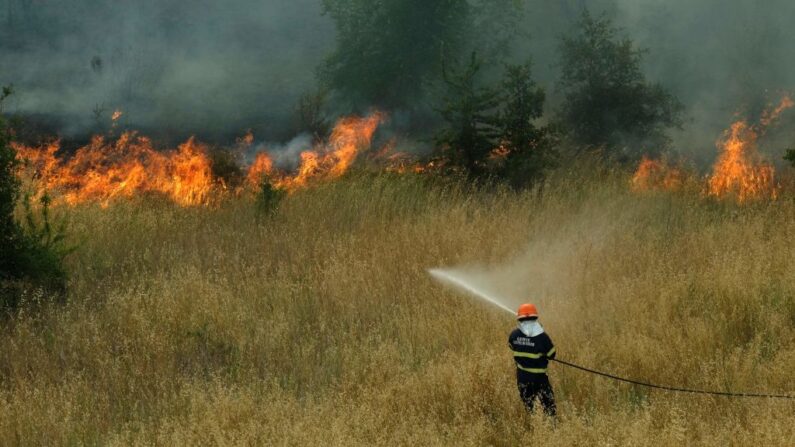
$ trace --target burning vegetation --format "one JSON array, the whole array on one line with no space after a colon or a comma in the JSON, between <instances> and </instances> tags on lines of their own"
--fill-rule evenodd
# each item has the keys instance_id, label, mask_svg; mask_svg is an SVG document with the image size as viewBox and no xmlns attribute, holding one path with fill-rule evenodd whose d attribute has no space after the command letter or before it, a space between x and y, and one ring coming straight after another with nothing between
<instances>
[{"instance_id":1,"label":"burning vegetation","mask_svg":"<svg viewBox=\"0 0 795 447\"><path fill-rule=\"evenodd\" d=\"M97 202L105 206L117 198L127 198L142 194L157 194L167 197L179 205L188 206L208 204L216 197L231 190L239 192L241 188L231 188L221 179L214 176L208 147L192 138L172 150L158 151L150 139L133 132L126 132L114 141L102 136L95 136L89 144L79 149L70 157L61 157L59 141L55 141L36 147L14 143L18 158L22 161L22 174L39 194L54 192L63 202L72 205L88 202ZM265 150L258 151L247 169L245 184L242 188L256 190L266 181L274 188L291 192L314 183L333 180L345 174L363 151L367 149L377 128L385 119L384 113L376 112L364 117L346 117L339 120L327 140L301 152L298 167L290 171L278 169L271 155ZM391 171L408 171L411 157L393 151L391 145L378 153L377 158ZM254 150L254 135L248 134L237 142L240 153Z\"/></svg>"},{"instance_id":2,"label":"burning vegetation","mask_svg":"<svg viewBox=\"0 0 795 447\"><path fill-rule=\"evenodd\" d=\"M243 184L232 186L214 174L209 147L192 137L174 149L161 151L155 148L151 139L131 131L125 132L114 140L104 136L95 136L90 143L69 156L62 156L59 140L39 146L12 143L22 164L21 173L38 196L51 192L58 200L71 206L92 201L107 207L113 200L145 194L155 194L165 197L182 206L206 205L225 194L235 194L245 190L257 191L266 182L275 189L291 192L322 182L332 181L344 175L364 152L383 171L398 173L421 173L444 168L444 159L436 159L421 165L414 156L396 150L396 144L393 139L374 151L369 151L376 129L387 119L384 113L374 112L364 117L350 116L339 119L326 141L319 141L299 153L297 166L291 170L279 167L269 152L255 145L254 136L250 133L239 139L235 150L241 155L254 153L245 171ZM758 139L783 111L791 107L794 101L785 96L779 104L764 113L758 124L752 125L746 120L735 121L717 142L720 153L709 176L704 179L703 195L720 198L732 198L741 203L761 199L775 199L780 189L775 180L775 169L758 153ZM695 176L680 165L644 156L633 175L630 186L633 191L679 191ZM504 160L511 152L500 145L489 153L489 160ZM118 111L113 114L116 119L122 114Z\"/></svg>"},{"instance_id":3,"label":"burning vegetation","mask_svg":"<svg viewBox=\"0 0 795 447\"><path fill-rule=\"evenodd\" d=\"M758 151L757 141L764 133L770 124L778 118L783 111L793 106L793 100L786 95L776 107L765 112L758 125L754 126L749 125L747 121L738 121L732 124L718 143L721 153L713 168L713 172L708 181L707 194L718 197L734 196L739 202L763 198L777 198L778 188L774 178L775 171L772 165L764 161Z\"/></svg>"},{"instance_id":4,"label":"burning vegetation","mask_svg":"<svg viewBox=\"0 0 795 447\"><path fill-rule=\"evenodd\" d=\"M752 125L746 120L737 120L727 129L717 143L720 153L709 176L705 180L703 195L719 198L731 198L740 203L762 199L775 199L778 195L779 187L775 180L775 168L764 160L758 149L758 140L783 111L793 106L793 100L786 95L776 106L764 112L758 124ZM672 166L664 161L643 157L631 181L632 188L636 191L663 190L673 191L681 188L686 175L680 167Z\"/></svg>"},{"instance_id":5,"label":"burning vegetation","mask_svg":"<svg viewBox=\"0 0 795 447\"><path fill-rule=\"evenodd\" d=\"M635 191L668 190L669 191L679 190L683 185L685 180L686 174L681 168L670 165L666 160L656 160L644 156L641 161L631 181L631 188Z\"/></svg>"},{"instance_id":6,"label":"burning vegetation","mask_svg":"<svg viewBox=\"0 0 795 447\"><path fill-rule=\"evenodd\" d=\"M126 132L113 142L101 136L95 136L89 145L81 148L69 159L58 158L60 146L58 141L39 147L31 147L14 144L18 157L24 161L24 176L29 179L39 193L54 191L68 204L73 205L93 200L105 205L119 197L129 197L142 193L161 193L181 205L192 205L206 203L214 185L210 163L206 153L206 147L191 138L172 151L160 152L153 147L151 140L132 132Z\"/></svg>"}]
</instances>

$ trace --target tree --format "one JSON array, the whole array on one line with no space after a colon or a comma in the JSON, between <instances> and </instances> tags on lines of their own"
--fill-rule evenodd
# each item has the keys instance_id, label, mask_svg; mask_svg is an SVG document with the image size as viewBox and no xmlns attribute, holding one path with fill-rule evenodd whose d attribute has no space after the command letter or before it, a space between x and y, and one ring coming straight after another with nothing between
<instances>
[{"instance_id":1,"label":"tree","mask_svg":"<svg viewBox=\"0 0 795 447\"><path fill-rule=\"evenodd\" d=\"M481 86L479 75L483 62L473 53L468 64L457 71L445 74L446 93L442 107L438 110L446 124L437 135L435 141L450 165L463 169L472 177L479 177L486 174L509 181L513 186L524 187L535 182L554 161L553 139L549 127L537 127L534 122L543 115L544 91L532 80L530 65L510 65L505 68L502 82L496 87Z\"/></svg>"},{"instance_id":2,"label":"tree","mask_svg":"<svg viewBox=\"0 0 795 447\"><path fill-rule=\"evenodd\" d=\"M295 113L298 131L307 131L312 135L314 142L320 142L329 132L330 125L324 113L324 109L327 98L327 92L321 89L310 93L306 93L300 97L296 106Z\"/></svg>"},{"instance_id":3,"label":"tree","mask_svg":"<svg viewBox=\"0 0 795 447\"><path fill-rule=\"evenodd\" d=\"M446 91L442 107L438 110L447 125L435 137L436 146L441 149L453 166L463 167L470 176L480 176L485 173L485 159L497 145L498 132L496 114L496 109L501 103L501 97L495 89L477 86L477 75L481 68L481 62L473 52L469 63L458 72L449 73L445 70L444 78Z\"/></svg>"},{"instance_id":4,"label":"tree","mask_svg":"<svg viewBox=\"0 0 795 447\"><path fill-rule=\"evenodd\" d=\"M336 48L320 68L319 75L323 87L329 89L340 100L355 109L378 107L389 110L424 111L424 101L442 81L442 67L445 60L455 60L475 51L491 64L497 66L497 62L509 54L508 48L519 36L523 6L521 0L323 0L324 10L334 21L337 31Z\"/></svg>"},{"instance_id":5,"label":"tree","mask_svg":"<svg viewBox=\"0 0 795 447\"><path fill-rule=\"evenodd\" d=\"M561 45L561 76L558 86L564 95L564 101L558 113L558 121L572 143L584 148L597 147L626 156L635 151L661 150L671 142L665 134L665 129L681 126L682 104L661 85L647 81L640 67L644 51L637 49L629 38L620 36L620 32L606 17L593 18L586 9L582 14L576 33L570 37L563 37Z\"/></svg>"},{"instance_id":6,"label":"tree","mask_svg":"<svg viewBox=\"0 0 795 447\"><path fill-rule=\"evenodd\" d=\"M504 162L503 175L515 186L524 186L530 184L542 176L544 170L554 163L554 154L549 127L537 127L533 122L542 116L545 94L542 88L535 83L531 76L530 63L523 65L507 66L502 85L502 94L507 100L500 114L498 126L501 132L501 145L508 151Z\"/></svg>"},{"instance_id":7,"label":"tree","mask_svg":"<svg viewBox=\"0 0 795 447\"><path fill-rule=\"evenodd\" d=\"M376 106L388 108L415 106L434 74L439 72L440 57L445 52L453 53L462 42L468 8L467 0L323 0L325 11L335 22L337 31L337 47L321 69L321 80L356 107Z\"/></svg>"}]
</instances>

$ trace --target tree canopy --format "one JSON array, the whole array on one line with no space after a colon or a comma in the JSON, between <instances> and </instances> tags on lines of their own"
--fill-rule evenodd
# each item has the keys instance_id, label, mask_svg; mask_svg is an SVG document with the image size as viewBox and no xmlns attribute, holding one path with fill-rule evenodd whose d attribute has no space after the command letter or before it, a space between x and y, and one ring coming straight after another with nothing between
<instances>
[{"instance_id":1,"label":"tree canopy","mask_svg":"<svg viewBox=\"0 0 795 447\"><path fill-rule=\"evenodd\" d=\"M337 30L337 47L321 69L321 78L344 98L355 106L362 107L375 106L389 108L414 106L425 90L429 82L439 73L441 57L446 52L456 52L463 42L469 8L466 0L324 0L325 11L334 20Z\"/></svg>"},{"instance_id":2,"label":"tree canopy","mask_svg":"<svg viewBox=\"0 0 795 447\"><path fill-rule=\"evenodd\" d=\"M522 3L516 0L323 0L324 10L333 19L337 30L336 48L319 69L320 81L344 102L356 109L371 107L411 110L423 107L423 101L434 92L433 86L442 84L442 65L464 58L474 50L491 64L507 55L507 49L519 33L519 19L522 15Z\"/></svg>"},{"instance_id":3,"label":"tree canopy","mask_svg":"<svg viewBox=\"0 0 795 447\"><path fill-rule=\"evenodd\" d=\"M582 15L574 34L563 38L560 46L561 62L561 76L557 86L564 96L563 104L558 112L558 120L572 142L578 147L598 147L625 155L633 155L659 151L671 142L665 133L666 129L680 126L683 105L661 85L647 80L641 68L644 51L636 47L630 38L622 36L620 31L604 16L596 18L586 11Z\"/></svg>"}]
</instances>

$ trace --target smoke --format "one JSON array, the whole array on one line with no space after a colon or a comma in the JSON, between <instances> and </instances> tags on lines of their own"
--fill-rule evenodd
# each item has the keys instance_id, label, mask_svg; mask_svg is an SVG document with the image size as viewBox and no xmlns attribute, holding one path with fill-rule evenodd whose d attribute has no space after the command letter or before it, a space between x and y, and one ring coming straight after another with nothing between
<instances>
[{"instance_id":1,"label":"smoke","mask_svg":"<svg viewBox=\"0 0 795 447\"><path fill-rule=\"evenodd\" d=\"M646 49L644 69L650 79L660 83L672 91L686 106L686 122L682 131L672 131L676 151L703 164L714 160L716 140L738 114L755 120L768 104L777 102L783 94L795 89L795 64L791 56L795 47L795 28L791 25L795 16L795 3L787 0L773 0L762 4L754 0L736 0L729 2L717 0L597 0L593 1L571 0L556 2L532 0L528 4L529 10L527 28L531 30L532 38L525 50L534 57L536 72L550 94L550 106L554 108L559 98L553 90L558 68L554 66L555 50L559 35L571 29L579 16L582 7L587 6L593 14L606 13L640 47ZM784 114L783 123L769 135L768 151L773 158L780 158L784 147L795 138L795 114Z\"/></svg>"},{"instance_id":2,"label":"smoke","mask_svg":"<svg viewBox=\"0 0 795 447\"><path fill-rule=\"evenodd\" d=\"M249 129L267 139L286 140L293 131L293 109L299 96L314 88L315 69L333 45L333 27L316 0L262 1L249 0L209 1L146 0L133 2L101 2L93 0L56 0L45 2L30 0L0 0L0 82L14 84L18 93L11 109L55 121L62 132L68 134L91 131L109 123L111 113L116 109L124 110L127 125L149 132L197 134L204 138L231 139Z\"/></svg>"},{"instance_id":3,"label":"smoke","mask_svg":"<svg viewBox=\"0 0 795 447\"><path fill-rule=\"evenodd\" d=\"M540 213L539 221L534 223L533 234L521 254L496 265L468 265L429 269L429 273L437 280L468 294L473 295L510 312L514 312L522 302L530 302L540 305L540 311L553 315L564 315L566 306L573 305L570 297L576 296L578 286L583 282L585 273L598 254L623 233L627 225L640 211L622 206L620 199L606 198L596 203L588 203L573 214L564 216L554 213Z\"/></svg>"},{"instance_id":4,"label":"smoke","mask_svg":"<svg viewBox=\"0 0 795 447\"><path fill-rule=\"evenodd\" d=\"M258 139L287 142L299 132L293 117L297 98L316 88L315 70L336 44L332 20L323 14L320 0L259 1L249 0L210 1L144 0L133 2L102 2L95 0L0 0L0 83L13 83L19 92L6 110L31 114L51 123L64 135L92 132L109 125L110 115L116 109L124 110L124 124L151 134L163 134L177 138L196 133L200 138L229 141L251 128ZM517 36L513 56L517 62L533 58L535 74L548 93L548 113L560 103L560 96L555 90L557 50L560 36L571 30L585 5L595 14L605 12L641 47L648 48L644 66L650 78L669 88L686 104L688 119L684 129L673 133L676 148L682 153L708 162L714 158L714 142L738 112L752 117L795 85L795 71L791 56L795 47L795 3L788 0L735 0L731 2L716 0L593 0L527 0L521 30L529 30L530 40ZM783 126L769 136L774 154L795 137L795 126ZM784 116L791 125L795 120Z\"/></svg>"},{"instance_id":5,"label":"smoke","mask_svg":"<svg viewBox=\"0 0 795 447\"><path fill-rule=\"evenodd\" d=\"M253 162L255 155L261 152L267 152L271 157L276 168L289 171L297 167L300 163L300 156L301 152L313 149L313 140L312 136L306 133L302 133L284 144L272 143L263 143L255 145L246 154L248 163Z\"/></svg>"}]
</instances>

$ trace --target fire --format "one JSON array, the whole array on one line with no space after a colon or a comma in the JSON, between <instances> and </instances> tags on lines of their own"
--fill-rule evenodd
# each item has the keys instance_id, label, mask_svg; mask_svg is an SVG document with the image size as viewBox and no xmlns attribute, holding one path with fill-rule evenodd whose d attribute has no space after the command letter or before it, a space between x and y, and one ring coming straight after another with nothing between
<instances>
[{"instance_id":1,"label":"fire","mask_svg":"<svg viewBox=\"0 0 795 447\"><path fill-rule=\"evenodd\" d=\"M22 176L32 180L40 193L54 191L60 200L70 205L94 201L105 207L115 199L150 193L165 196L180 205L187 206L207 204L225 188L221 180L214 177L207 147L191 138L173 150L160 151L154 148L151 140L134 132L126 132L113 142L102 136L95 136L89 144L79 149L70 157L60 157L60 142L54 141L35 148L14 143L18 158L23 160ZM300 153L300 162L296 169L290 172L277 169L270 155L264 151L257 153L246 175L246 187L256 190L266 178L273 187L292 191L320 182L336 179L347 172L360 153L368 147L378 126L385 118L380 112L364 117L347 117L339 120L326 143L320 143ZM237 141L238 150L250 148L255 140L250 132Z\"/></svg>"},{"instance_id":2,"label":"fire","mask_svg":"<svg viewBox=\"0 0 795 447\"><path fill-rule=\"evenodd\" d=\"M270 156L265 152L261 152L256 155L255 160L248 169L247 180L248 185L253 188L257 188L264 179L271 176L274 170L273 166L273 162Z\"/></svg>"},{"instance_id":3,"label":"fire","mask_svg":"<svg viewBox=\"0 0 795 447\"><path fill-rule=\"evenodd\" d=\"M669 190L677 190L681 188L684 183L685 175L681 169L670 165L664 161L651 159L644 155L631 181L631 186L634 191Z\"/></svg>"},{"instance_id":4,"label":"fire","mask_svg":"<svg viewBox=\"0 0 795 447\"><path fill-rule=\"evenodd\" d=\"M785 110L793 105L793 101L788 97L784 97L774 109L765 112L757 126L753 126L742 120L733 123L717 143L721 153L713 168L713 172L708 181L706 194L717 197L734 197L740 202L763 198L776 198L778 188L774 178L775 171L772 165L764 162L758 151L757 142L768 126Z\"/></svg>"},{"instance_id":5,"label":"fire","mask_svg":"<svg viewBox=\"0 0 795 447\"><path fill-rule=\"evenodd\" d=\"M758 150L757 141L771 124L779 117L781 113L795 104L788 96L782 99L779 104L765 111L757 125L751 125L745 120L736 121L727 129L717 143L720 153L711 173L707 178L704 190L704 195L722 198L733 198L741 203L753 200L767 198L776 199L779 188L774 178L775 171L772 165L764 161ZM643 157L631 181L633 191L659 190L676 190L681 188L686 178L682 169L670 166L664 162Z\"/></svg>"},{"instance_id":6,"label":"fire","mask_svg":"<svg viewBox=\"0 0 795 447\"><path fill-rule=\"evenodd\" d=\"M293 191L307 186L314 183L336 179L345 174L357 158L361 151L369 147L373 136L378 126L385 118L382 113L376 112L366 117L346 117L338 121L330 135L328 142L319 144L313 148L302 151L299 156L300 162L295 172L291 173L275 170L272 158L265 152L258 153L248 172L247 180L250 185L258 185L266 177L273 187Z\"/></svg>"},{"instance_id":7,"label":"fire","mask_svg":"<svg viewBox=\"0 0 795 447\"><path fill-rule=\"evenodd\" d=\"M276 186L291 189L306 186L311 180L331 180L342 176L349 168L355 160L361 150L369 146L372 138L378 126L384 119L384 115L380 113L374 113L364 118L348 117L339 121L334 128L327 144L313 150L301 152L301 162L297 175L290 177L282 177L276 180Z\"/></svg>"},{"instance_id":8,"label":"fire","mask_svg":"<svg viewBox=\"0 0 795 447\"><path fill-rule=\"evenodd\" d=\"M121 117L122 117L123 113L121 110L117 109L112 113L111 120L114 122L118 121Z\"/></svg>"},{"instance_id":9,"label":"fire","mask_svg":"<svg viewBox=\"0 0 795 447\"><path fill-rule=\"evenodd\" d=\"M215 182L212 175L211 166L205 147L191 138L173 151L161 152L154 149L150 140L131 132L125 132L114 142L108 142L104 137L95 136L89 145L81 148L67 161L58 159L59 143L55 142L36 148L14 145L19 157L24 160L30 176L36 178L40 189L60 192L65 202L71 205L91 201L98 202L104 206L117 197L131 197L137 194L150 192L164 195L181 205L194 205L207 203Z\"/></svg>"}]
</instances>

